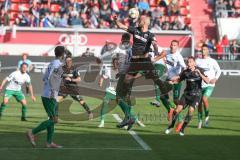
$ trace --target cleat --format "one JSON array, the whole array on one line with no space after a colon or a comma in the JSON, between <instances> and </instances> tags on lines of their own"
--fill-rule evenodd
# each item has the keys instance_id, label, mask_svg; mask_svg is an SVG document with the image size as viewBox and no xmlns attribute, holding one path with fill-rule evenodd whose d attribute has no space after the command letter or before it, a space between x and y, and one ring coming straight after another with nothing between
<instances>
[{"instance_id":1,"label":"cleat","mask_svg":"<svg viewBox=\"0 0 240 160\"><path fill-rule=\"evenodd\" d=\"M167 116L168 121L171 121L173 116L174 109L172 108L170 108L170 111L168 113L168 118Z\"/></svg>"},{"instance_id":2,"label":"cleat","mask_svg":"<svg viewBox=\"0 0 240 160\"><path fill-rule=\"evenodd\" d=\"M209 117L208 115L205 119L205 127L208 127L209 125Z\"/></svg>"},{"instance_id":3,"label":"cleat","mask_svg":"<svg viewBox=\"0 0 240 160\"><path fill-rule=\"evenodd\" d=\"M149 103L153 106L160 107L160 102L156 101L153 101Z\"/></svg>"},{"instance_id":4,"label":"cleat","mask_svg":"<svg viewBox=\"0 0 240 160\"><path fill-rule=\"evenodd\" d=\"M100 125L99 123L98 128L104 128L104 120L101 120Z\"/></svg>"},{"instance_id":5,"label":"cleat","mask_svg":"<svg viewBox=\"0 0 240 160\"><path fill-rule=\"evenodd\" d=\"M63 146L58 145L52 142L51 144L47 143L46 144L46 148L63 148Z\"/></svg>"},{"instance_id":6,"label":"cleat","mask_svg":"<svg viewBox=\"0 0 240 160\"><path fill-rule=\"evenodd\" d=\"M133 126L133 125L135 122L134 118L130 118L128 122L128 126L127 130L129 131Z\"/></svg>"},{"instance_id":7,"label":"cleat","mask_svg":"<svg viewBox=\"0 0 240 160\"><path fill-rule=\"evenodd\" d=\"M115 126L118 128L123 128L127 129L128 122L127 118L123 118L125 119L120 123Z\"/></svg>"},{"instance_id":8,"label":"cleat","mask_svg":"<svg viewBox=\"0 0 240 160\"><path fill-rule=\"evenodd\" d=\"M21 117L21 121L26 121L28 120L24 117Z\"/></svg>"},{"instance_id":9,"label":"cleat","mask_svg":"<svg viewBox=\"0 0 240 160\"><path fill-rule=\"evenodd\" d=\"M183 122L179 122L176 127L175 129L176 133L179 133L183 125Z\"/></svg>"},{"instance_id":10,"label":"cleat","mask_svg":"<svg viewBox=\"0 0 240 160\"><path fill-rule=\"evenodd\" d=\"M136 123L141 127L147 127L139 120L137 120Z\"/></svg>"},{"instance_id":11,"label":"cleat","mask_svg":"<svg viewBox=\"0 0 240 160\"><path fill-rule=\"evenodd\" d=\"M27 131L26 135L28 139L33 147L36 147L35 137L32 133L32 130L28 130L30 131Z\"/></svg>"},{"instance_id":12,"label":"cleat","mask_svg":"<svg viewBox=\"0 0 240 160\"><path fill-rule=\"evenodd\" d=\"M182 131L180 131L179 134L180 136L184 136L184 132Z\"/></svg>"},{"instance_id":13,"label":"cleat","mask_svg":"<svg viewBox=\"0 0 240 160\"><path fill-rule=\"evenodd\" d=\"M172 129L166 129L165 132L165 134L169 134L170 133Z\"/></svg>"},{"instance_id":14,"label":"cleat","mask_svg":"<svg viewBox=\"0 0 240 160\"><path fill-rule=\"evenodd\" d=\"M198 129L201 129L202 127L202 121L201 119L198 123Z\"/></svg>"}]
</instances>

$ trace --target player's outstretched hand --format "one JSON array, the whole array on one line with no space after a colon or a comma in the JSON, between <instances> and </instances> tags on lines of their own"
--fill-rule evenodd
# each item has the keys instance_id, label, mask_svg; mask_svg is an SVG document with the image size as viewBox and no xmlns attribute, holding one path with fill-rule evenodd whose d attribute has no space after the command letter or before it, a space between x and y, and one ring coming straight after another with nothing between
<instances>
[{"instance_id":1,"label":"player's outstretched hand","mask_svg":"<svg viewBox=\"0 0 240 160\"><path fill-rule=\"evenodd\" d=\"M36 101L36 97L35 96L31 96L32 101L35 102Z\"/></svg>"}]
</instances>

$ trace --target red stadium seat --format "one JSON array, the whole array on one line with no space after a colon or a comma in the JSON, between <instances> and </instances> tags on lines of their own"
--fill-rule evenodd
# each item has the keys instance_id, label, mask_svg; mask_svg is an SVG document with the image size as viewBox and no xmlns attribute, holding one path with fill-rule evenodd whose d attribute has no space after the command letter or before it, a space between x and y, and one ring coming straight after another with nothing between
<instances>
[{"instance_id":1,"label":"red stadium seat","mask_svg":"<svg viewBox=\"0 0 240 160\"><path fill-rule=\"evenodd\" d=\"M57 4L52 4L50 8L52 12L59 12L61 8L61 6Z\"/></svg>"},{"instance_id":2,"label":"red stadium seat","mask_svg":"<svg viewBox=\"0 0 240 160\"><path fill-rule=\"evenodd\" d=\"M21 0L11 0L11 2L19 3Z\"/></svg>"},{"instance_id":3,"label":"red stadium seat","mask_svg":"<svg viewBox=\"0 0 240 160\"><path fill-rule=\"evenodd\" d=\"M186 16L189 12L188 9L184 8L180 8L180 13L182 16Z\"/></svg>"},{"instance_id":4,"label":"red stadium seat","mask_svg":"<svg viewBox=\"0 0 240 160\"><path fill-rule=\"evenodd\" d=\"M174 21L176 17L177 16L171 16L170 15L169 20L170 23Z\"/></svg>"},{"instance_id":5,"label":"red stadium seat","mask_svg":"<svg viewBox=\"0 0 240 160\"><path fill-rule=\"evenodd\" d=\"M16 3L12 3L10 7L10 10L13 11L18 11L19 9L19 5Z\"/></svg>"},{"instance_id":6,"label":"red stadium seat","mask_svg":"<svg viewBox=\"0 0 240 160\"><path fill-rule=\"evenodd\" d=\"M179 3L180 7L186 7L188 5L188 1L186 0L180 0Z\"/></svg>"},{"instance_id":7,"label":"red stadium seat","mask_svg":"<svg viewBox=\"0 0 240 160\"><path fill-rule=\"evenodd\" d=\"M160 7L161 12L165 15L167 14L167 8L163 7Z\"/></svg>"},{"instance_id":8,"label":"red stadium seat","mask_svg":"<svg viewBox=\"0 0 240 160\"><path fill-rule=\"evenodd\" d=\"M18 16L18 12L11 12L10 15L10 20L15 20Z\"/></svg>"},{"instance_id":9,"label":"red stadium seat","mask_svg":"<svg viewBox=\"0 0 240 160\"><path fill-rule=\"evenodd\" d=\"M151 7L156 7L157 5L157 0L148 0L150 8Z\"/></svg>"}]
</instances>

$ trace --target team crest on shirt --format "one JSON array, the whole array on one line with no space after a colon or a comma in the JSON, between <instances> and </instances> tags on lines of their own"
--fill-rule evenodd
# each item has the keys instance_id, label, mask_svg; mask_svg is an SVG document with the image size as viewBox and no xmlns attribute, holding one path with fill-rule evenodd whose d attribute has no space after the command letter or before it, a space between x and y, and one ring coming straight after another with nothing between
<instances>
[{"instance_id":1,"label":"team crest on shirt","mask_svg":"<svg viewBox=\"0 0 240 160\"><path fill-rule=\"evenodd\" d=\"M144 34L143 38L144 37L146 40L148 38L148 34Z\"/></svg>"}]
</instances>

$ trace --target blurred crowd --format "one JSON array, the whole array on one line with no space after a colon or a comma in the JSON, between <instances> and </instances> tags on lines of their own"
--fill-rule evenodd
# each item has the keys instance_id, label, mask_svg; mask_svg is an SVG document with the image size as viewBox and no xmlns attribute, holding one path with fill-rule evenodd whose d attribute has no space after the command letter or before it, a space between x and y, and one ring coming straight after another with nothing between
<instances>
[{"instance_id":1,"label":"blurred crowd","mask_svg":"<svg viewBox=\"0 0 240 160\"><path fill-rule=\"evenodd\" d=\"M221 39L217 41L214 39L210 39L202 40L199 42L197 44L195 49L196 55L201 55L201 48L203 44L207 44L210 51L211 57L220 60L240 60L240 39L229 40L226 34Z\"/></svg>"},{"instance_id":2,"label":"blurred crowd","mask_svg":"<svg viewBox=\"0 0 240 160\"><path fill-rule=\"evenodd\" d=\"M14 15L11 8L12 5L11 0L5 0L4 2L0 2L1 11L0 15L1 17L1 21L0 23L6 26L11 24L10 20L14 18L13 23L18 26L45 27L69 27L92 28L101 28L105 29L112 28L116 28L116 26L113 22L113 15L117 15L122 22L127 25L134 25L134 20L128 17L128 13L129 9L134 7L138 8L141 15L147 15L151 17L151 28L158 30L190 30L190 18L185 10L181 13L180 1L185 1L183 0L160 0L154 1L155 5L154 7L150 5L148 0L30 0L26 3L30 4L27 6L19 7L19 11Z\"/></svg>"},{"instance_id":3,"label":"blurred crowd","mask_svg":"<svg viewBox=\"0 0 240 160\"><path fill-rule=\"evenodd\" d=\"M240 0L215 0L214 6L215 10L215 17L217 18L222 17L220 18L235 17L240 17Z\"/></svg>"}]
</instances>

